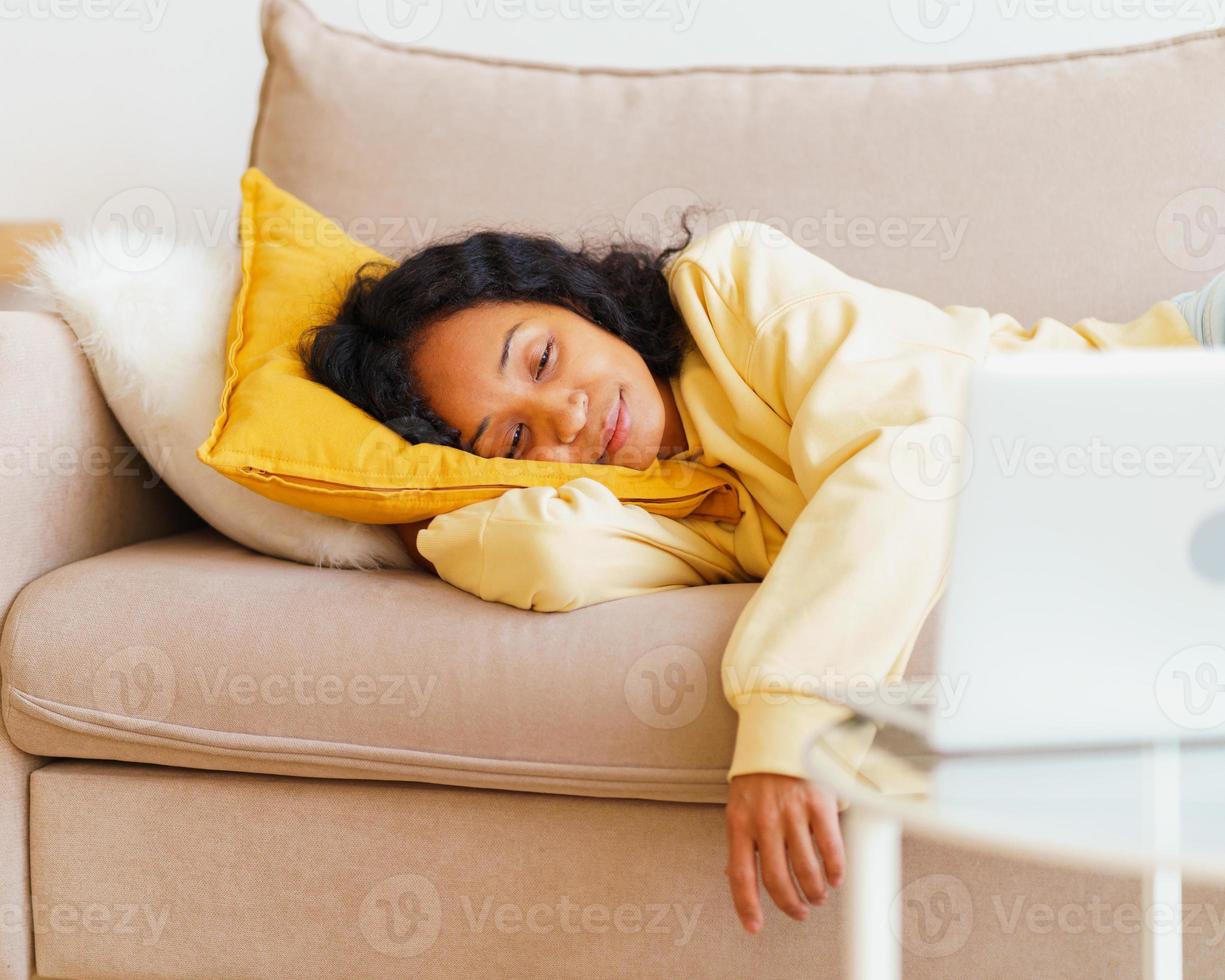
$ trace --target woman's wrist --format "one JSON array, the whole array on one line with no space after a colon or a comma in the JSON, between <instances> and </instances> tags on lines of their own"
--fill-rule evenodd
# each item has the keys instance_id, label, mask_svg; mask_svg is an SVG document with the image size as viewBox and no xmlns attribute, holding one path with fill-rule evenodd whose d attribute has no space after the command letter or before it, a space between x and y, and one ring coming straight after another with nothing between
<instances>
[{"instance_id":1,"label":"woman's wrist","mask_svg":"<svg viewBox=\"0 0 1225 980\"><path fill-rule=\"evenodd\" d=\"M414 561L418 566L432 574L437 575L436 567L422 555L417 546L417 535L429 525L431 518L416 523L395 525L395 529L407 548Z\"/></svg>"}]
</instances>

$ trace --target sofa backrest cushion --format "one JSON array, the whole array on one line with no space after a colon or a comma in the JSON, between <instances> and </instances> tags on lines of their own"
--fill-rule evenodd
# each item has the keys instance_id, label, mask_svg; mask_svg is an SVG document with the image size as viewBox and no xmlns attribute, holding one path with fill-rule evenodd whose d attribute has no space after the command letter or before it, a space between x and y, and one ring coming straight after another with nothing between
<instances>
[{"instance_id":1,"label":"sofa backrest cushion","mask_svg":"<svg viewBox=\"0 0 1225 980\"><path fill-rule=\"evenodd\" d=\"M1039 317L1128 319L1225 264L1225 113L1212 93L1225 92L1225 29L1121 49L953 66L856 68L691 68L675 70L610 70L518 63L401 46L323 25L299 0L264 0L263 33L269 60L250 160L281 186L337 221L349 234L384 253L398 254L434 237L484 225L548 231L568 240L619 232L649 240L676 226L667 220L689 203L705 202L711 226L735 216L776 224L797 241L860 278L920 295L938 304L974 304L1027 321Z\"/></svg>"}]
</instances>

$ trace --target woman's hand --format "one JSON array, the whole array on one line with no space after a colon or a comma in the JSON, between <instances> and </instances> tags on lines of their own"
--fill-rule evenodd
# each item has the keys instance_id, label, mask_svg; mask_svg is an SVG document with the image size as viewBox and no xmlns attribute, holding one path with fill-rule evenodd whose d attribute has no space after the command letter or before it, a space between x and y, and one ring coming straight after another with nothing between
<instances>
[{"instance_id":1,"label":"woman's hand","mask_svg":"<svg viewBox=\"0 0 1225 980\"><path fill-rule=\"evenodd\" d=\"M801 921L807 917L809 904L823 905L827 897L827 886L839 886L844 875L845 861L836 799L830 792L799 778L771 773L750 773L731 779L726 815L729 856L726 870L737 914L747 932L758 933L763 921L759 900L757 854L767 892L778 907L793 918ZM796 888L791 875L793 871L801 889Z\"/></svg>"},{"instance_id":2,"label":"woman's hand","mask_svg":"<svg viewBox=\"0 0 1225 980\"><path fill-rule=\"evenodd\" d=\"M432 518L428 518L422 521L410 524L395 525L395 529L408 550L415 563L424 570L437 576L437 571L431 562L424 558L417 547L417 535L428 526Z\"/></svg>"}]
</instances>

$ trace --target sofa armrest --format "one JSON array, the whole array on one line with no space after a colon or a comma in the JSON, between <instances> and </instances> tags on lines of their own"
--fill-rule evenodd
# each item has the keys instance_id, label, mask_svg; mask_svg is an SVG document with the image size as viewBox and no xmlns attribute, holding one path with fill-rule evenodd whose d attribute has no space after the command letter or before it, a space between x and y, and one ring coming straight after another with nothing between
<instances>
[{"instance_id":1,"label":"sofa armrest","mask_svg":"<svg viewBox=\"0 0 1225 980\"><path fill-rule=\"evenodd\" d=\"M0 538L5 552L0 557L0 626L19 591L30 581L62 565L135 542L189 528L201 521L170 489L154 477L147 463L138 456L107 406L70 328L61 318L47 313L0 312ZM28 774L45 761L16 749L0 727L0 978L28 978L33 968L27 856L28 826Z\"/></svg>"},{"instance_id":2,"label":"sofa armrest","mask_svg":"<svg viewBox=\"0 0 1225 980\"><path fill-rule=\"evenodd\" d=\"M31 580L65 564L146 539L163 536L198 525L201 520L152 471L133 446L109 410L70 328L56 315L34 312L0 312L0 540L5 543L4 561L0 561L0 624L19 590Z\"/></svg>"}]
</instances>

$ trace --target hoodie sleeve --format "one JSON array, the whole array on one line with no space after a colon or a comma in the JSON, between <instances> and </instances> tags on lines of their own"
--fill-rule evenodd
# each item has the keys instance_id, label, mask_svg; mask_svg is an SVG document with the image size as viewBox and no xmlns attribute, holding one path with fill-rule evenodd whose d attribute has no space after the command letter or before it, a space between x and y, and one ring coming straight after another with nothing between
<instances>
[{"instance_id":1,"label":"hoodie sleeve","mask_svg":"<svg viewBox=\"0 0 1225 980\"><path fill-rule=\"evenodd\" d=\"M859 358L843 347L822 371L821 384L796 405L792 463L798 483L810 494L769 571L736 623L723 660L724 692L740 716L735 753L729 776L766 771L804 777L801 754L804 741L821 730L829 731L850 713L838 703L875 690L881 683L901 676L921 627L943 588L951 548L951 496L941 496L925 449L947 439L946 459L955 460L959 453L958 432L947 425L961 381L953 355L912 351L887 359ZM785 370L790 358L788 337L770 330L761 339L754 370L768 374ZM850 772L857 771L867 741L834 743L846 734L840 729L825 740L823 757Z\"/></svg>"},{"instance_id":2,"label":"hoodie sleeve","mask_svg":"<svg viewBox=\"0 0 1225 980\"><path fill-rule=\"evenodd\" d=\"M694 529L699 523L656 515L636 505L624 504L603 484L583 476L556 487L515 488L495 497L435 517L418 537L418 547L446 582L481 598L535 611L562 612L609 600L687 586L753 580L741 568L728 549L719 546L716 528Z\"/></svg>"},{"instance_id":3,"label":"hoodie sleeve","mask_svg":"<svg viewBox=\"0 0 1225 980\"><path fill-rule=\"evenodd\" d=\"M804 500L769 571L737 620L723 658L723 692L740 717L730 778L759 771L804 777L803 746L820 731L824 763L856 771L869 742L834 728L850 712L839 703L902 673L920 629L942 588L950 551L952 495L931 486L924 446L947 446L943 458L954 459L959 449L957 419L972 358L961 352L974 328L915 296L878 288L848 275L767 225L740 221L717 228L668 271L674 298L734 404L766 408L768 417L787 424L787 462Z\"/></svg>"}]
</instances>

